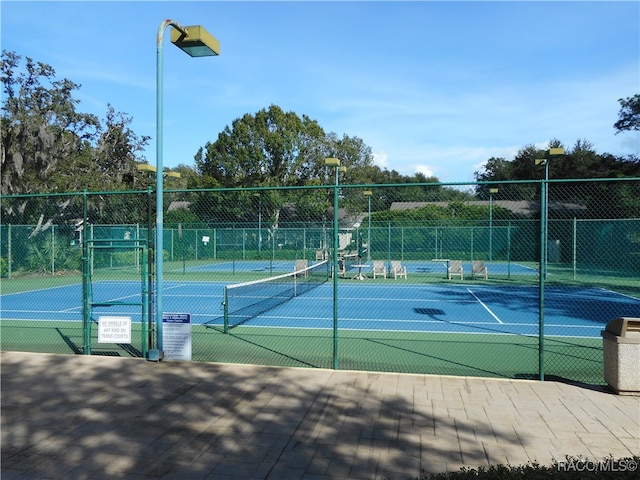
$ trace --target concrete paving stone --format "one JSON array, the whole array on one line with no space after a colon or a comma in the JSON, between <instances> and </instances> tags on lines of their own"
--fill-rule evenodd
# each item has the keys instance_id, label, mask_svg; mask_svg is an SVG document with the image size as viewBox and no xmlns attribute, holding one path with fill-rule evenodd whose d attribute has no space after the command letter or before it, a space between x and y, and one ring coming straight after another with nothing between
<instances>
[{"instance_id":1,"label":"concrete paving stone","mask_svg":"<svg viewBox=\"0 0 640 480\"><path fill-rule=\"evenodd\" d=\"M304 469L294 469L286 467L280 466L276 466L269 474L269 478L277 479L298 480L304 480L306 473Z\"/></svg>"},{"instance_id":2,"label":"concrete paving stone","mask_svg":"<svg viewBox=\"0 0 640 480\"><path fill-rule=\"evenodd\" d=\"M465 441L461 441L459 446L462 459L463 463L467 465L484 465L488 464L486 453L482 443L476 442Z\"/></svg>"},{"instance_id":3,"label":"concrete paving stone","mask_svg":"<svg viewBox=\"0 0 640 480\"><path fill-rule=\"evenodd\" d=\"M551 382L286 368L188 362L149 362L131 359L31 354L0 352L2 364L1 456L2 479L11 478L17 472L26 478L41 464L42 474L80 480L222 479L239 480L294 478L330 478L336 480L360 480L362 474L388 472L392 478L415 478L421 469L433 473L496 462L523 463L535 458L544 463L573 452L606 457L611 449L626 455L639 450L640 425L639 400L579 386ZM59 372L53 384L46 372Z\"/></svg>"},{"instance_id":4,"label":"concrete paving stone","mask_svg":"<svg viewBox=\"0 0 640 480\"><path fill-rule=\"evenodd\" d=\"M487 466L496 465L516 465L528 461L528 457L524 448L518 445L506 445L487 442L483 442L482 445L487 463Z\"/></svg>"},{"instance_id":5,"label":"concrete paving stone","mask_svg":"<svg viewBox=\"0 0 640 480\"><path fill-rule=\"evenodd\" d=\"M308 467L307 467L306 471L308 475L312 475L327 476L329 471L331 467L331 460L318 453L317 451Z\"/></svg>"}]
</instances>

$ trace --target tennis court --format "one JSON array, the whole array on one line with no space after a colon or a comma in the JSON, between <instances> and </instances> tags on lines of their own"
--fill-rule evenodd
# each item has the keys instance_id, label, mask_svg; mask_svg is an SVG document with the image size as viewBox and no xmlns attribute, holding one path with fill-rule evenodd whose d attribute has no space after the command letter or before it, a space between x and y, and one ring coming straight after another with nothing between
<instances>
[{"instance_id":1,"label":"tennis court","mask_svg":"<svg viewBox=\"0 0 640 480\"><path fill-rule=\"evenodd\" d=\"M543 347L540 342L540 296L536 270L519 264L489 264L493 279L446 280L446 265L438 261L407 262L408 279L383 278L354 280L354 267L338 280L337 326L333 314L333 282L326 268L319 279L310 274L313 286L297 296L268 288L243 290L240 309L229 305L229 328L225 330L223 302L226 288L241 281L270 278L292 270L293 261L239 261L211 262L193 267L199 271L182 273L177 263L170 266L163 290L164 311L191 314L193 341L193 360L320 368L334 368L337 363L343 369L519 378L535 378L539 369L539 351L544 352L547 374L595 384L603 383L601 331L609 320L618 316L640 317L640 299L604 288L572 286L545 286ZM78 354L83 352L83 287L78 282L46 288L1 294L2 349ZM143 356L142 287L139 276L119 272L115 279L101 278L92 281L92 320L97 321L100 316L129 316L133 321L131 345L97 343L97 328L91 329L92 355ZM192 280L194 275L201 279L210 276L212 280Z\"/></svg>"},{"instance_id":2,"label":"tennis court","mask_svg":"<svg viewBox=\"0 0 640 480\"><path fill-rule=\"evenodd\" d=\"M396 281L382 279L363 282L341 278L339 286L339 327L344 330L363 331L467 333L538 335L539 319L539 292L536 286L517 286L487 285L474 281L445 284L413 284L402 280ZM599 338L601 331L612 316L640 317L640 299L601 288L546 287L544 323L546 336ZM1 295L3 320L82 322L82 286L77 284L46 289ZM333 329L333 301L332 282L328 281L307 292L250 319L242 324L246 326L276 329ZM190 313L194 324L221 326L223 317L223 289L230 282L183 282L169 281L163 286L165 311ZM133 281L98 281L93 284L93 295L103 303L133 303L140 300L140 283ZM94 320L101 315L128 315L134 323L141 320L140 307L117 305L93 307ZM269 297L258 292L250 294L256 302L269 302ZM605 319L601 315L601 311L611 312Z\"/></svg>"}]
</instances>

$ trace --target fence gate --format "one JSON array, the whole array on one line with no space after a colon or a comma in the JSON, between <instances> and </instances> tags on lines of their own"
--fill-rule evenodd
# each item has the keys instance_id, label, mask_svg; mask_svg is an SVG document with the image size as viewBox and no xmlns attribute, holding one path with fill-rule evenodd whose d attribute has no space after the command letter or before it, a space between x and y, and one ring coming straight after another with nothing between
<instances>
[{"instance_id":1,"label":"fence gate","mask_svg":"<svg viewBox=\"0 0 640 480\"><path fill-rule=\"evenodd\" d=\"M102 353L106 355L114 355L120 350L125 350L130 355L145 358L152 342L153 326L150 322L152 318L152 305L149 258L147 240L126 239L86 239L82 244L83 252L82 256L83 326L83 353L87 355ZM102 315L112 317L120 317L130 319L131 343L102 341L103 350L96 352L91 344L99 339L93 332L93 323L97 325ZM140 322L131 318L131 307L140 307ZM139 330L139 342L134 340L134 333ZM124 294L122 285L126 286Z\"/></svg>"}]
</instances>

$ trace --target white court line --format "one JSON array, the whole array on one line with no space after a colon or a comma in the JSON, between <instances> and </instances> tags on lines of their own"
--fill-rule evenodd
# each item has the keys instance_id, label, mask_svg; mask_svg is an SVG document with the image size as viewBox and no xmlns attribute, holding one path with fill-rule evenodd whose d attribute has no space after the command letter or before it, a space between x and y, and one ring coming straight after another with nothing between
<instances>
[{"instance_id":1,"label":"white court line","mask_svg":"<svg viewBox=\"0 0 640 480\"><path fill-rule=\"evenodd\" d=\"M481 301L475 293L469 288L467 288L467 291L484 307L487 311L498 323L503 324L503 322L489 309L485 303Z\"/></svg>"}]
</instances>

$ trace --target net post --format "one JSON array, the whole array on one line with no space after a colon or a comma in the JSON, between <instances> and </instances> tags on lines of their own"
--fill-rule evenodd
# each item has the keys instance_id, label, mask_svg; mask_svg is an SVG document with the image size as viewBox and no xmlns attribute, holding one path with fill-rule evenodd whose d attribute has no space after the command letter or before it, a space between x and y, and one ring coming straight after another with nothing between
<instances>
[{"instance_id":1,"label":"net post","mask_svg":"<svg viewBox=\"0 0 640 480\"><path fill-rule=\"evenodd\" d=\"M229 329L229 319L228 302L228 298L227 287L224 287L223 292L223 316L224 320L223 331L225 334L228 333Z\"/></svg>"}]
</instances>

